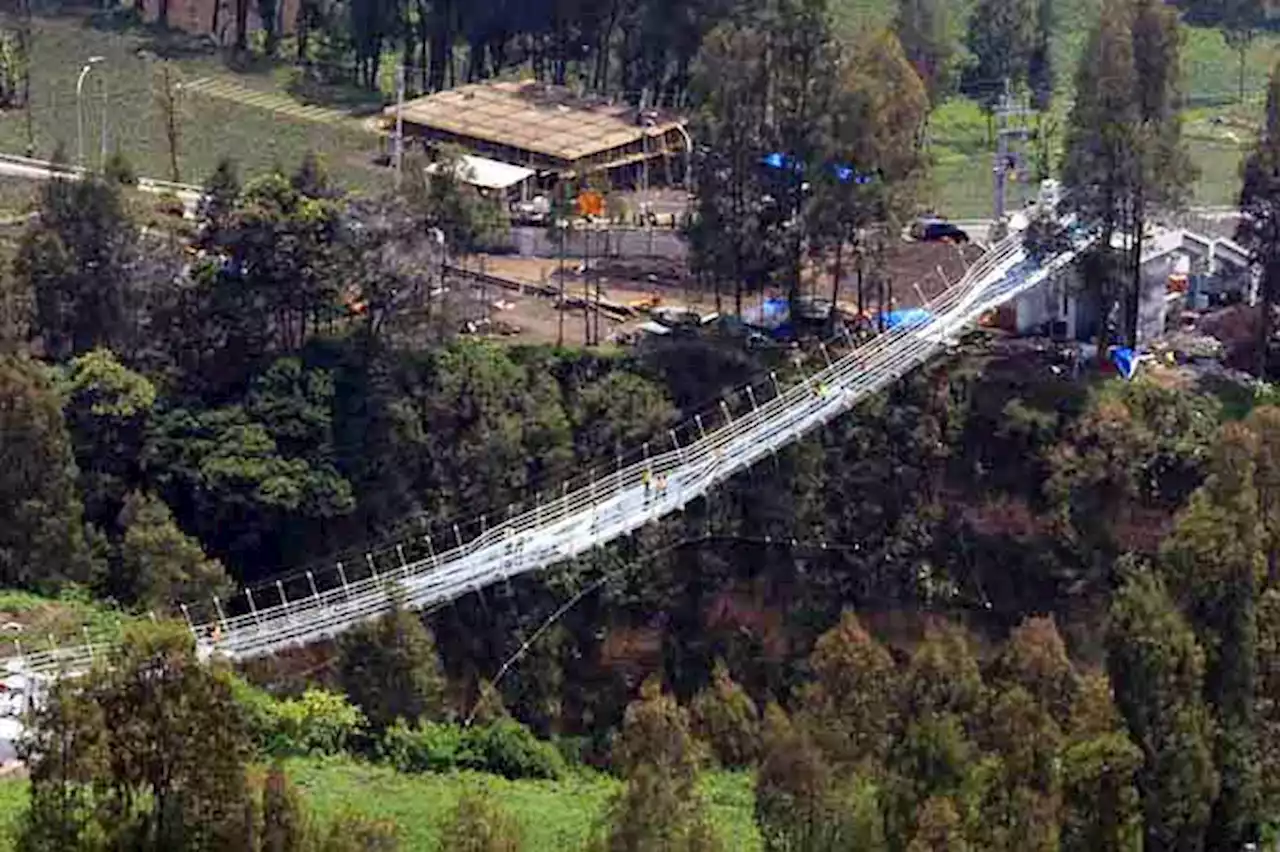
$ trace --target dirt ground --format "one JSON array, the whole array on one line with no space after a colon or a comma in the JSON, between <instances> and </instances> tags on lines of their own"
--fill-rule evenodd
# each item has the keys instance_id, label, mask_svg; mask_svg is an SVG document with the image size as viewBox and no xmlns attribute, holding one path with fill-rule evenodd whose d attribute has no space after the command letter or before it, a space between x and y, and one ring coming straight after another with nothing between
<instances>
[{"instance_id":1,"label":"dirt ground","mask_svg":"<svg viewBox=\"0 0 1280 852\"><path fill-rule=\"evenodd\" d=\"M603 312L600 319L600 337L606 341L616 334L634 332L646 319L645 306L682 307L705 313L715 310L715 293L697 289L681 262L662 259L610 258L592 267L599 278L602 300L635 308L636 315L624 323ZM903 243L891 245L883 258L895 307L915 307L930 299L957 280L982 253L977 247L934 243ZM496 329L504 329L503 339L524 343L549 343L558 340L560 317L552 297L529 291L520 292L495 286L487 292L473 292L472 297L489 306L488 312ZM556 288L559 263L556 259L488 255L469 259L466 267L511 281ZM584 310L575 306L565 311L563 340L568 345L584 344ZM857 272L853 262L846 262L841 279L840 305L848 311L856 310ZM807 285L814 296L829 298L833 268L809 270ZM566 264L566 299L583 298L587 282L578 265ZM864 308L875 311L875 295L867 284ZM723 309L732 309L732 292L721 293Z\"/></svg>"}]
</instances>

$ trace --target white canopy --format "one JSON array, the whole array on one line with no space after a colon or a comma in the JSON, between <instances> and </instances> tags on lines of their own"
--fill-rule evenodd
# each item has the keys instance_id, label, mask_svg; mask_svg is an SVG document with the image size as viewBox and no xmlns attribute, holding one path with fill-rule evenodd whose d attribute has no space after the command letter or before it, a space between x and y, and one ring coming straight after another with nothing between
<instances>
[{"instance_id":1,"label":"white canopy","mask_svg":"<svg viewBox=\"0 0 1280 852\"><path fill-rule=\"evenodd\" d=\"M518 184L535 174L534 170L523 167L473 155L461 155L457 178L472 185L487 189L505 189ZM428 174L437 171L439 164L435 162L427 167Z\"/></svg>"}]
</instances>

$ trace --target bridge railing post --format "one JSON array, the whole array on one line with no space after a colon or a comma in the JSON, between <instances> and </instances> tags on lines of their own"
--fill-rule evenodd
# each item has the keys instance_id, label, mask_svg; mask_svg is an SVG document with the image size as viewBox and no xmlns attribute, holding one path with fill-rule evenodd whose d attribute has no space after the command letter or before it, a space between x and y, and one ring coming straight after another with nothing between
<instances>
[{"instance_id":1,"label":"bridge railing post","mask_svg":"<svg viewBox=\"0 0 1280 852\"><path fill-rule=\"evenodd\" d=\"M252 616L256 624L261 628L261 620L254 601L251 588L246 587L245 592Z\"/></svg>"},{"instance_id":2,"label":"bridge railing post","mask_svg":"<svg viewBox=\"0 0 1280 852\"><path fill-rule=\"evenodd\" d=\"M213 595L213 601L218 621L224 634L227 632L227 621L218 595Z\"/></svg>"},{"instance_id":3,"label":"bridge railing post","mask_svg":"<svg viewBox=\"0 0 1280 852\"><path fill-rule=\"evenodd\" d=\"M375 583L378 581L379 577L373 557L371 553L365 552L365 559L370 571L370 574Z\"/></svg>"},{"instance_id":4,"label":"bridge railing post","mask_svg":"<svg viewBox=\"0 0 1280 852\"><path fill-rule=\"evenodd\" d=\"M348 581L345 573L345 569L342 561L337 561L337 568L344 594L344 600L348 601L350 600L349 587Z\"/></svg>"},{"instance_id":5,"label":"bridge railing post","mask_svg":"<svg viewBox=\"0 0 1280 852\"><path fill-rule=\"evenodd\" d=\"M409 576L409 564L405 555L403 545L398 543L395 547L402 571L403 578L407 580Z\"/></svg>"},{"instance_id":6,"label":"bridge railing post","mask_svg":"<svg viewBox=\"0 0 1280 852\"><path fill-rule=\"evenodd\" d=\"M277 579L275 582L280 599L285 611L286 619L292 623L293 620L289 605L289 601L287 597L281 580Z\"/></svg>"},{"instance_id":7,"label":"bridge railing post","mask_svg":"<svg viewBox=\"0 0 1280 852\"><path fill-rule=\"evenodd\" d=\"M313 573L309 570L306 570L306 575L312 596L318 606L320 602L320 597L317 586L315 582Z\"/></svg>"},{"instance_id":8,"label":"bridge railing post","mask_svg":"<svg viewBox=\"0 0 1280 852\"><path fill-rule=\"evenodd\" d=\"M432 569L436 569L438 561L431 537L429 534L424 534L424 540L427 546L429 558L431 562Z\"/></svg>"},{"instance_id":9,"label":"bridge railing post","mask_svg":"<svg viewBox=\"0 0 1280 852\"><path fill-rule=\"evenodd\" d=\"M748 384L746 390L753 412L758 410L757 401L752 386Z\"/></svg>"}]
</instances>

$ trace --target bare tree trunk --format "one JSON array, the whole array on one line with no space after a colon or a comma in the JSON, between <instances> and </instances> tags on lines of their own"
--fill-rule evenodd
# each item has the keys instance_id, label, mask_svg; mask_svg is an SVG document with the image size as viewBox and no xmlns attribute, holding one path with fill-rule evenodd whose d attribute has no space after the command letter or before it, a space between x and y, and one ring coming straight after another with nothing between
<instances>
[{"instance_id":1,"label":"bare tree trunk","mask_svg":"<svg viewBox=\"0 0 1280 852\"><path fill-rule=\"evenodd\" d=\"M834 333L837 314L837 308L840 290L841 279L843 271L842 262L843 239L841 238L836 245L835 263L832 278L832 288L831 303L828 318L828 334Z\"/></svg>"}]
</instances>

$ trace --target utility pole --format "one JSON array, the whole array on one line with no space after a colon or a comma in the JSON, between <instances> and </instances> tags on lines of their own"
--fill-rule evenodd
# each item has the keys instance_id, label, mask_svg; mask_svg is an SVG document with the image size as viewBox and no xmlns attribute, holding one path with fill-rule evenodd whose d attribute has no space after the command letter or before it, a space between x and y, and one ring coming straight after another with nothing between
<instances>
[{"instance_id":1,"label":"utility pole","mask_svg":"<svg viewBox=\"0 0 1280 852\"><path fill-rule=\"evenodd\" d=\"M1022 167L1024 160L1021 150L1010 150L1011 139L1016 148L1020 149L1020 143L1030 136L1025 120L1013 125L1012 119L1025 117L1030 111L1014 104L1009 81L1006 77L1000 100L996 109L996 137L997 149L993 168L994 182L994 219L998 228L1003 221L1006 214L1007 181L1009 173Z\"/></svg>"}]
</instances>

